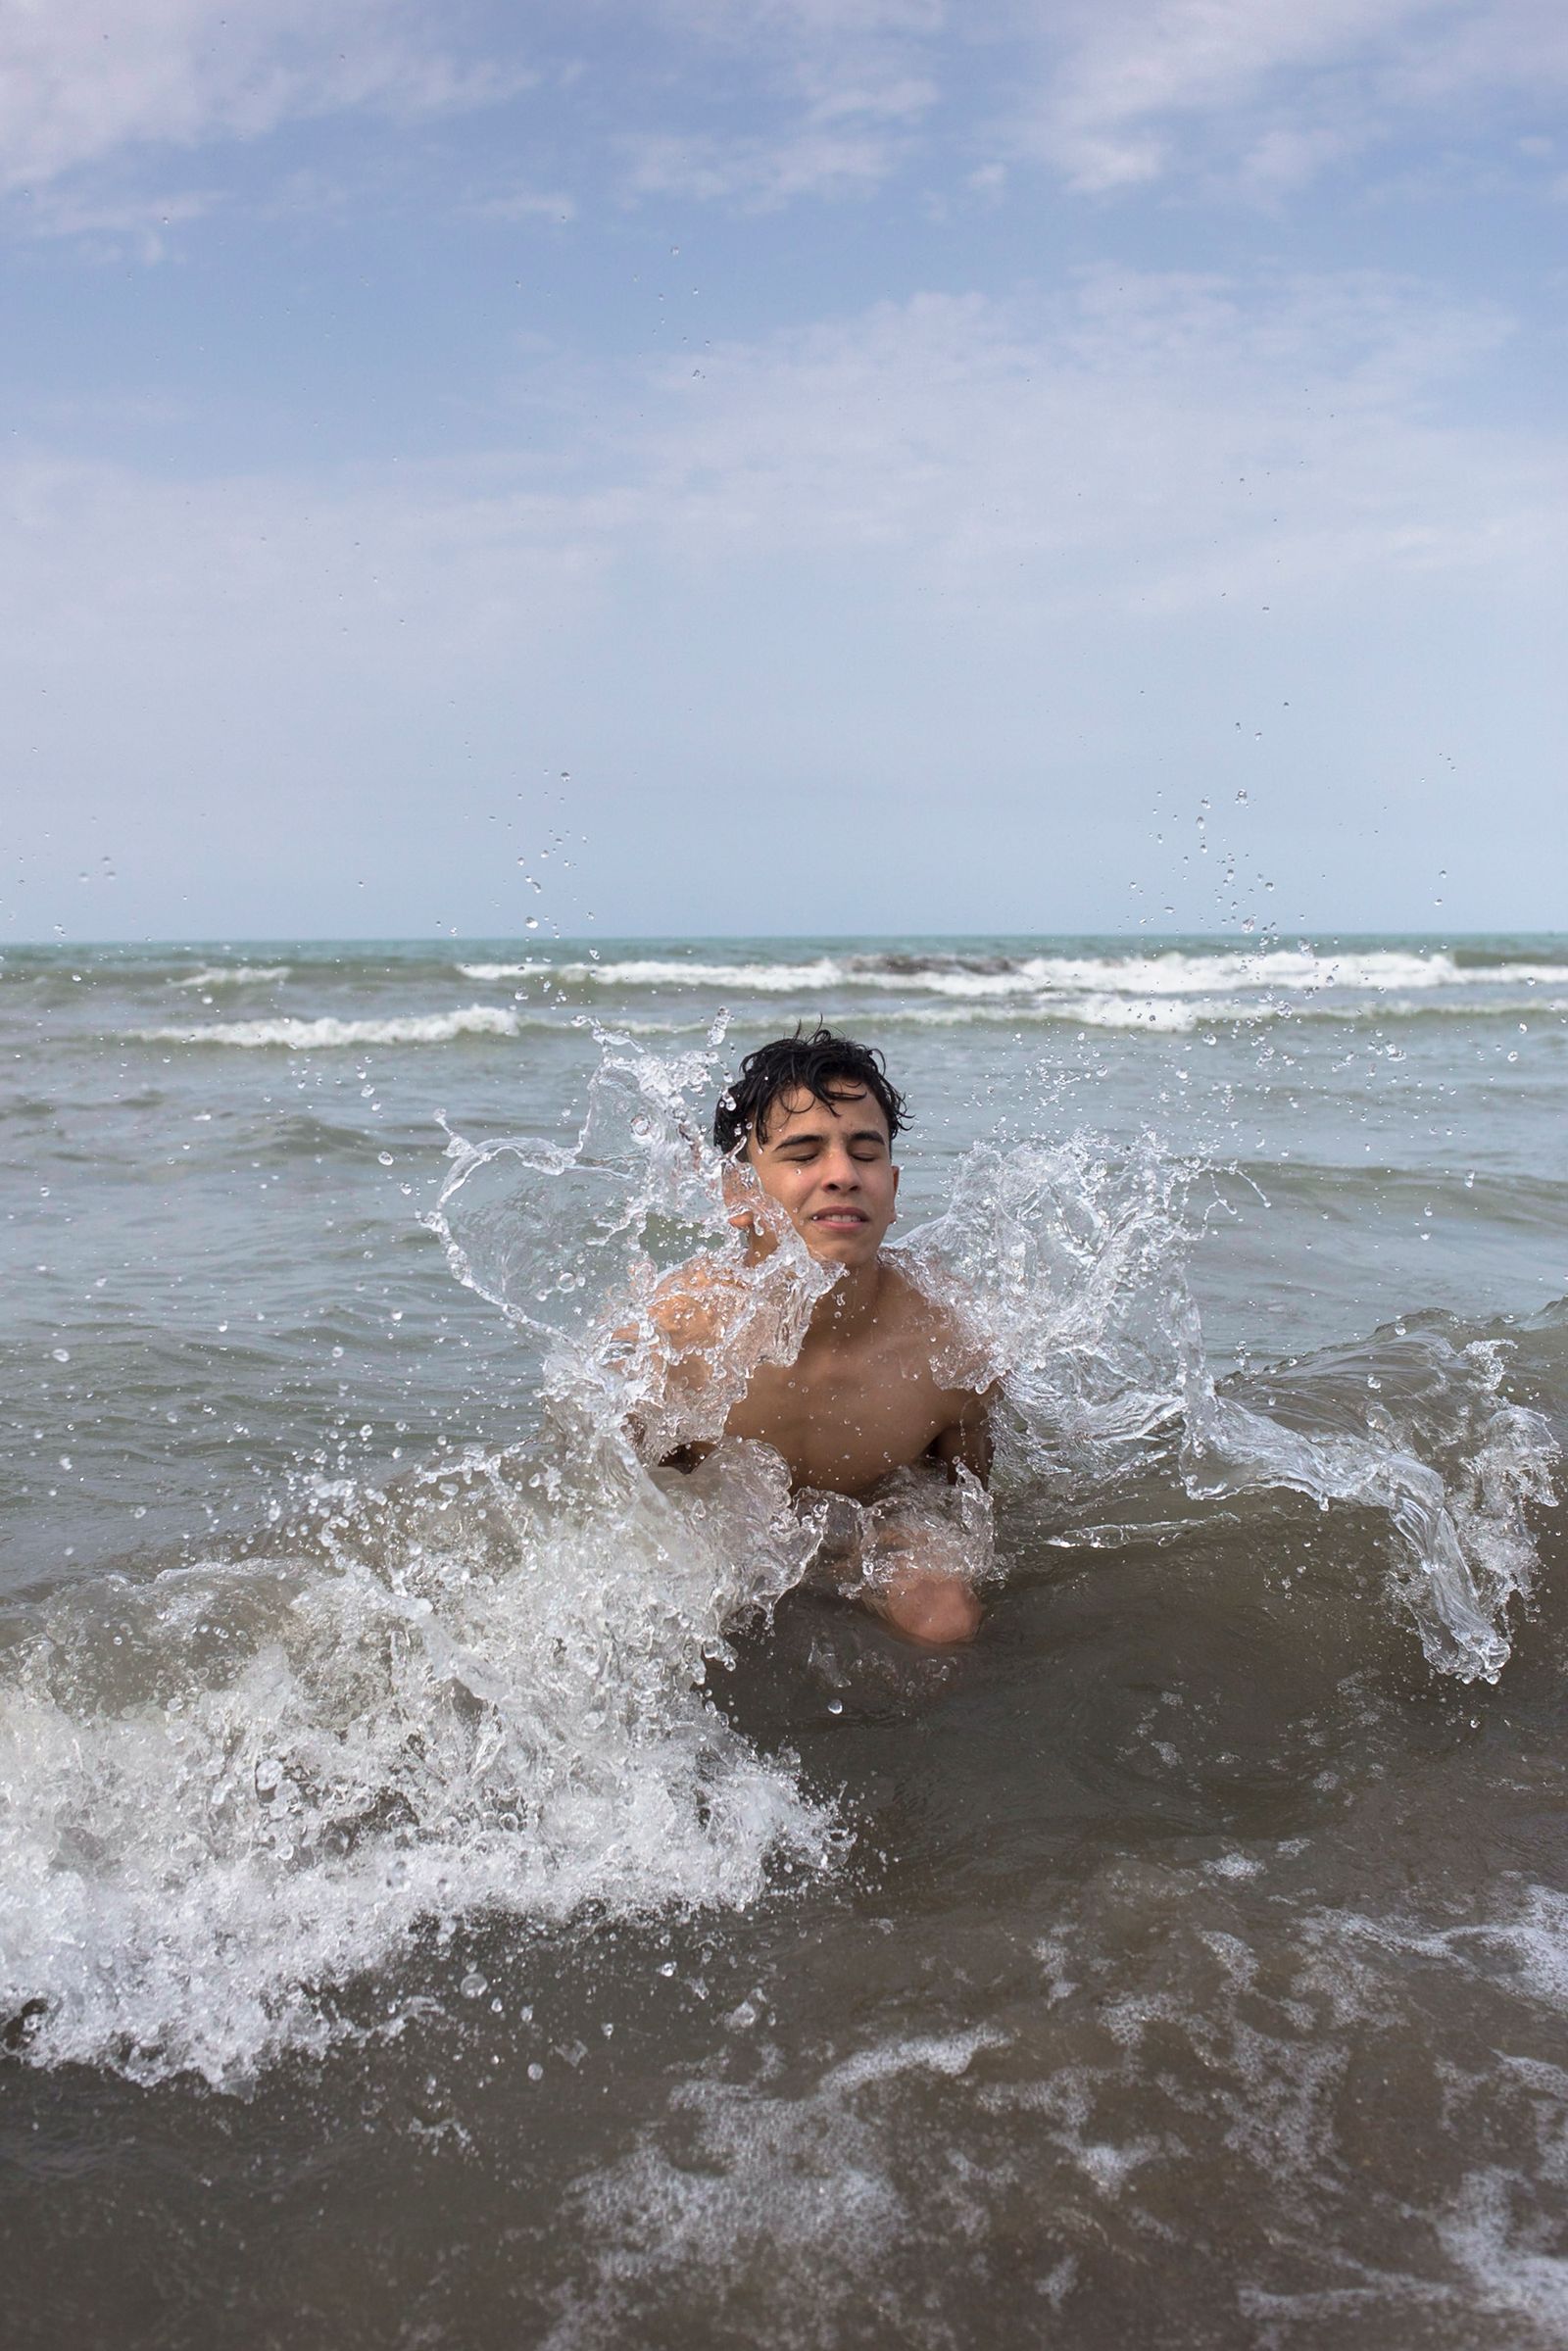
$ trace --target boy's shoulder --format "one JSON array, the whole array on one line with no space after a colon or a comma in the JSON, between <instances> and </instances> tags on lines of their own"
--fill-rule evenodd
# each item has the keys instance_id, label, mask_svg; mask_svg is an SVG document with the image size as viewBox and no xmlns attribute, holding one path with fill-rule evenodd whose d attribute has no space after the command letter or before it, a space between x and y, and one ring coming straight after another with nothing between
<instances>
[{"instance_id":1,"label":"boy's shoulder","mask_svg":"<svg viewBox=\"0 0 1568 2351\"><path fill-rule=\"evenodd\" d=\"M957 1335L958 1318L954 1306L938 1298L918 1280L897 1251L883 1250L880 1260L884 1278L888 1317L900 1326L937 1343Z\"/></svg>"},{"instance_id":2,"label":"boy's shoulder","mask_svg":"<svg viewBox=\"0 0 1568 2351\"><path fill-rule=\"evenodd\" d=\"M889 1341L901 1350L915 1354L944 1394L993 1399L997 1391L984 1341L963 1315L960 1302L936 1296L895 1252L884 1252L883 1262L891 1292L887 1328Z\"/></svg>"}]
</instances>

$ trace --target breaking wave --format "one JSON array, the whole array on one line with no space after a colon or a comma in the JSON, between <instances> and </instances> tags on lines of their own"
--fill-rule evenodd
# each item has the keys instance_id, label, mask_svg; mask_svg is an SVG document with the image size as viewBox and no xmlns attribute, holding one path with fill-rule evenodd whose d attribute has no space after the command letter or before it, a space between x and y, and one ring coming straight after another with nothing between
<instances>
[{"instance_id":1,"label":"breaking wave","mask_svg":"<svg viewBox=\"0 0 1568 2351\"><path fill-rule=\"evenodd\" d=\"M937 1004L886 1004L877 1008L877 1028L953 1028L987 1024L1066 1028L1179 1037L1222 1027L1248 1027L1285 1019L1326 1020L1347 1024L1415 1020L1455 1009L1431 1000L1323 1003L1257 998L1138 997L1109 994ZM139 1043L309 1051L379 1045L440 1045L474 1036L515 1037L533 1030L556 1031L567 1017L559 1009L475 1004L441 1012L397 1014L378 1018L288 1015L134 1031ZM1517 998L1465 1004L1461 1009L1468 1018L1514 1019L1568 1013L1567 996L1562 1001ZM705 1018L618 1017L614 1029L626 1035L671 1037L707 1029Z\"/></svg>"},{"instance_id":2,"label":"breaking wave","mask_svg":"<svg viewBox=\"0 0 1568 2351\"><path fill-rule=\"evenodd\" d=\"M9 2018L42 2001L31 2051L42 2061L105 2062L146 2082L188 2071L234 2085L285 2049L320 2050L343 2030L332 1989L393 1959L412 1939L486 1911L551 1921L594 1903L620 1914L755 1900L772 1868L821 1866L834 1848L830 1816L729 1728L695 1687L730 1623L793 1579L794 1562L758 1538L780 1509L778 1470L762 1460L737 1466L705 1511L595 1452L564 1470L550 1456L473 1454L426 1469L396 1494L329 1486L303 1499L298 1527L265 1557L201 1563L138 1583L117 1578L52 1604L7 1672L0 1711L0 1778L11 1797L0 1835L6 1928L0 1939L0 2004Z\"/></svg>"},{"instance_id":3,"label":"breaking wave","mask_svg":"<svg viewBox=\"0 0 1568 2351\"><path fill-rule=\"evenodd\" d=\"M288 965L238 965L208 968L175 979L172 984L183 989L207 989L229 986L257 985L279 982L289 977Z\"/></svg>"},{"instance_id":4,"label":"breaking wave","mask_svg":"<svg viewBox=\"0 0 1568 2351\"><path fill-rule=\"evenodd\" d=\"M516 1036L522 1023L516 1013L501 1006L471 1005L454 1011L371 1019L287 1016L137 1032L141 1042L255 1048L278 1047L293 1051L374 1045L446 1043L466 1035Z\"/></svg>"},{"instance_id":5,"label":"breaking wave","mask_svg":"<svg viewBox=\"0 0 1568 2351\"><path fill-rule=\"evenodd\" d=\"M666 956L460 963L461 975L482 982L529 978L589 990L699 987L726 994L792 996L833 990L939 996L978 1003L1064 994L1080 999L1235 997L1236 991L1299 998L1330 992L1366 994L1473 991L1496 986L1568 985L1568 964L1504 959L1484 963L1462 963L1451 952L1388 949L1332 952L1303 947L1200 952L1173 949L1146 954L1068 955L894 952L821 955L808 961L738 961Z\"/></svg>"}]
</instances>

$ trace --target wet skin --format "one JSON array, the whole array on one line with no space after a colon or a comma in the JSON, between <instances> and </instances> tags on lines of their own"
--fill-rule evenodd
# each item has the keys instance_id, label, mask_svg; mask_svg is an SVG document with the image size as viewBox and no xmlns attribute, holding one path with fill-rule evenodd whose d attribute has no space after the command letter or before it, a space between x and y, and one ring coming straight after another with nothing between
<instances>
[{"instance_id":1,"label":"wet skin","mask_svg":"<svg viewBox=\"0 0 1568 2351\"><path fill-rule=\"evenodd\" d=\"M816 1306L799 1354L789 1365L761 1365L728 1417L725 1434L771 1445L787 1462L795 1488L867 1498L894 1471L927 1461L988 1478L991 1458L988 1398L968 1390L943 1388L931 1366L950 1332L945 1318L883 1254L883 1244L896 1212L898 1181L885 1115L866 1091L846 1086L825 1102L803 1091L778 1097L767 1108L763 1134L753 1133L732 1180L733 1222L745 1232L753 1263L777 1248L776 1219L781 1212L817 1261L842 1268L841 1278ZM930 1645L969 1640L980 1623L980 1606L964 1578L914 1557L864 1595L866 1604L906 1637ZM656 1305L655 1320L665 1339L687 1356L724 1343L725 1290L705 1263L671 1275ZM706 1447L679 1457L688 1465Z\"/></svg>"}]
</instances>

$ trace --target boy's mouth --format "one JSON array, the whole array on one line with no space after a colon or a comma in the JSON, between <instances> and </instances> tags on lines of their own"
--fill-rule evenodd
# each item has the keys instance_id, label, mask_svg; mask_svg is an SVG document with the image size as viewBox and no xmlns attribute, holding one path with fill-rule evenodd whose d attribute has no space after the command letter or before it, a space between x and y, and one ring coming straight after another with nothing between
<instances>
[{"instance_id":1,"label":"boy's mouth","mask_svg":"<svg viewBox=\"0 0 1568 2351\"><path fill-rule=\"evenodd\" d=\"M836 1208L829 1210L814 1212L808 1220L814 1225L830 1229L854 1230L870 1221L863 1212L846 1208Z\"/></svg>"}]
</instances>

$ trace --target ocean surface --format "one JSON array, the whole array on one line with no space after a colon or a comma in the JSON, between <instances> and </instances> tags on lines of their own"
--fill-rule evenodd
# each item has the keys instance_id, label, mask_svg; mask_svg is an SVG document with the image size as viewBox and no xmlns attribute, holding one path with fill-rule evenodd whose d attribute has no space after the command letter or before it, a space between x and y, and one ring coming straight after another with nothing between
<instances>
[{"instance_id":1,"label":"ocean surface","mask_svg":"<svg viewBox=\"0 0 1568 2351\"><path fill-rule=\"evenodd\" d=\"M1568 1595L1558 1452L1568 1415L1568 938L558 942L514 941L11 949L0 959L0 1146L5 1171L0 1618L0 2227L7 2344L197 2347L1060 2346L1526 2351L1568 2343ZM975 1554L988 1613L972 1651L923 1654L803 1579L803 1526L762 1447L724 1448L692 1480L641 1467L620 1431L603 1336L658 1269L727 1241L702 1135L724 1076L757 1042L818 1016L882 1049L911 1106L897 1241L919 1279L972 1302L976 1346L1003 1383L993 1518Z\"/></svg>"}]
</instances>

